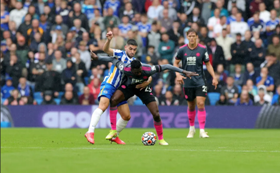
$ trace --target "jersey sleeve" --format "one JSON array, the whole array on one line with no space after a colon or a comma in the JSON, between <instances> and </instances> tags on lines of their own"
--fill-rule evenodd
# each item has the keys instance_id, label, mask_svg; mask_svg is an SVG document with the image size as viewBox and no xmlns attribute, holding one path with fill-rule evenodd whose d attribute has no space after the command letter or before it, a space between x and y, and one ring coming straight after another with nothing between
<instances>
[{"instance_id":1,"label":"jersey sleeve","mask_svg":"<svg viewBox=\"0 0 280 173\"><path fill-rule=\"evenodd\" d=\"M113 49L113 54L114 58L119 60L120 62L121 60L121 59L124 53L123 52L123 51L117 49Z\"/></svg>"},{"instance_id":2,"label":"jersey sleeve","mask_svg":"<svg viewBox=\"0 0 280 173\"><path fill-rule=\"evenodd\" d=\"M150 75L154 75L153 74L167 70L170 70L181 73L183 72L183 69L178 68L173 66L169 64L165 65L161 65L151 66L151 70L149 72Z\"/></svg>"},{"instance_id":3,"label":"jersey sleeve","mask_svg":"<svg viewBox=\"0 0 280 173\"><path fill-rule=\"evenodd\" d=\"M125 64L123 62L116 59L115 59L111 62L122 72L124 72L124 68Z\"/></svg>"},{"instance_id":4,"label":"jersey sleeve","mask_svg":"<svg viewBox=\"0 0 280 173\"><path fill-rule=\"evenodd\" d=\"M175 59L178 60L182 60L183 58L183 53L182 48L180 48L175 55Z\"/></svg>"},{"instance_id":5,"label":"jersey sleeve","mask_svg":"<svg viewBox=\"0 0 280 173\"><path fill-rule=\"evenodd\" d=\"M205 48L205 52L202 59L204 63L205 61L205 63L208 62L209 62L209 55L206 49Z\"/></svg>"}]
</instances>

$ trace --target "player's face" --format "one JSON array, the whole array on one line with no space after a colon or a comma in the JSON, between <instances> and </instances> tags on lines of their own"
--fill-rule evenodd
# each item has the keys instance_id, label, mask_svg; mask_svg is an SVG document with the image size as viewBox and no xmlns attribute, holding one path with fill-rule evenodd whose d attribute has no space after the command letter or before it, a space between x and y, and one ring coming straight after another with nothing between
<instances>
[{"instance_id":1,"label":"player's face","mask_svg":"<svg viewBox=\"0 0 280 173\"><path fill-rule=\"evenodd\" d=\"M193 32L189 33L187 36L188 41L189 39L189 44L196 44L197 39L197 35Z\"/></svg>"},{"instance_id":2,"label":"player's face","mask_svg":"<svg viewBox=\"0 0 280 173\"><path fill-rule=\"evenodd\" d=\"M142 73L142 68L138 68L140 69L131 69L132 74L136 76L140 76Z\"/></svg>"},{"instance_id":3,"label":"player's face","mask_svg":"<svg viewBox=\"0 0 280 173\"><path fill-rule=\"evenodd\" d=\"M125 50L127 54L130 58L134 57L134 55L135 55L137 50L137 46L131 45L126 45L125 48Z\"/></svg>"}]
</instances>

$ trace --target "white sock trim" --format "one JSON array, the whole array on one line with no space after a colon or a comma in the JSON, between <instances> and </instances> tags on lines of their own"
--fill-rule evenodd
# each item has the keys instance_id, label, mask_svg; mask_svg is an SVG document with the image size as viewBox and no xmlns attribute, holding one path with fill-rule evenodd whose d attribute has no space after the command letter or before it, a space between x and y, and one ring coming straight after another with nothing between
<instances>
[{"instance_id":1,"label":"white sock trim","mask_svg":"<svg viewBox=\"0 0 280 173\"><path fill-rule=\"evenodd\" d=\"M88 132L94 132L94 130L99 121L102 114L104 113L103 110L102 110L99 108L97 108L92 114L91 121L89 127Z\"/></svg>"},{"instance_id":2,"label":"white sock trim","mask_svg":"<svg viewBox=\"0 0 280 173\"><path fill-rule=\"evenodd\" d=\"M125 128L128 122L128 121L122 119L122 118L118 118L120 119L117 121L116 131L117 129L117 135L119 135L121 131Z\"/></svg>"}]
</instances>

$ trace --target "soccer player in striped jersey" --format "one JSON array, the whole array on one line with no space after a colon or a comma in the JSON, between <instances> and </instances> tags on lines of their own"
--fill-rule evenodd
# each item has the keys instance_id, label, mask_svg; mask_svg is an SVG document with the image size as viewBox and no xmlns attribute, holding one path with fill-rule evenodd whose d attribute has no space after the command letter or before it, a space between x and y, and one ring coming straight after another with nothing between
<instances>
[{"instance_id":1,"label":"soccer player in striped jersey","mask_svg":"<svg viewBox=\"0 0 280 173\"><path fill-rule=\"evenodd\" d=\"M105 77L101 85L100 89L100 93L98 97L99 103L98 108L94 111L92 115L91 120L89 127L88 132L86 132L85 136L90 143L94 144L94 130L101 116L105 111L108 107L110 103L110 99L114 93L118 88L122 82L123 74L118 68L113 65L112 64L109 75ZM129 63L134 60L135 60L134 56L137 50L137 44L135 40L129 39L126 44L125 51L113 49L109 48L110 42L113 37L113 35L111 31L106 34L107 40L105 43L103 48L104 52L120 61L121 61L125 64ZM121 115L130 114L128 105L126 101L119 104L118 108L114 107L110 107L110 113L111 129L110 133L106 137L106 139L110 140L117 134L116 129L116 116L118 111ZM143 84L143 88L144 87L148 86L151 79L149 81ZM115 141L118 142L122 143L122 141Z\"/></svg>"},{"instance_id":2,"label":"soccer player in striped jersey","mask_svg":"<svg viewBox=\"0 0 280 173\"><path fill-rule=\"evenodd\" d=\"M197 104L198 110L198 118L200 129L200 137L205 138L209 138L208 134L204 130L206 120L205 101L207 94L207 86L205 76L203 70L203 62L205 63L208 71L211 75L213 79L211 84L214 85L216 90L218 82L215 75L213 68L209 61L209 57L205 46L201 45L197 43L198 36L196 31L194 29L190 29L187 33L187 39L189 40L189 44L183 45L185 46L180 47L175 57L174 66L179 68L179 64L182 60L182 68L187 71L196 72L200 76L195 76L190 79L183 79L180 73L176 73L178 83L183 84L184 88L185 97L188 103L188 109L187 113L189 118L190 130L187 138L193 138L195 133L194 125L196 113L195 108Z\"/></svg>"}]
</instances>

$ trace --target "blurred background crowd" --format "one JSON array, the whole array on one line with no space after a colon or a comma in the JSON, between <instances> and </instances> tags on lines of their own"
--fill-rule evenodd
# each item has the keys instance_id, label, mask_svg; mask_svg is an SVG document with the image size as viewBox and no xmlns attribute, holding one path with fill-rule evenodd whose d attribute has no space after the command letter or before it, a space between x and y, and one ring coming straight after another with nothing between
<instances>
[{"instance_id":1,"label":"blurred background crowd","mask_svg":"<svg viewBox=\"0 0 280 173\"><path fill-rule=\"evenodd\" d=\"M199 33L198 43L206 46L219 83L216 91L211 84L212 79L204 66L205 73L208 84L208 97L205 105L261 105L265 104L280 105L280 24L280 0L136 0L1 0L1 91L2 105L37 105L58 104L62 105L73 104L82 105L97 104L100 85L112 64L98 61L91 61L89 49L100 55L105 55L102 49L105 42L107 32L112 30L114 37L111 42L111 48L118 49L123 49L127 39L135 39L139 45L136 57L144 63L155 64L172 64L176 53L180 46L188 43L186 33L191 27ZM186 105L182 86L176 83L176 76L174 72L167 71L153 76L152 88L159 105ZM143 105L139 98L132 98L129 103L136 105Z\"/></svg>"}]
</instances>

